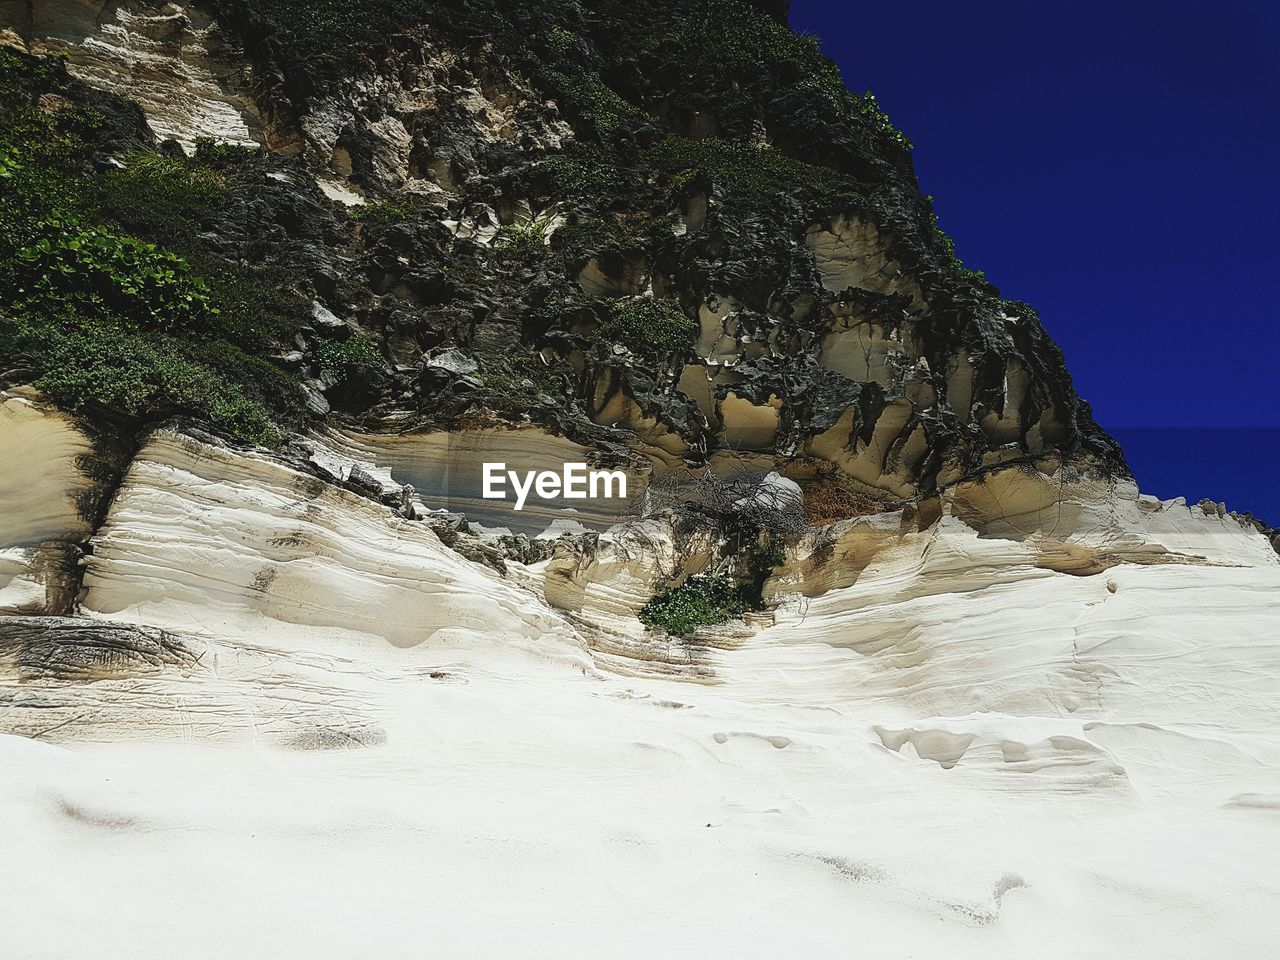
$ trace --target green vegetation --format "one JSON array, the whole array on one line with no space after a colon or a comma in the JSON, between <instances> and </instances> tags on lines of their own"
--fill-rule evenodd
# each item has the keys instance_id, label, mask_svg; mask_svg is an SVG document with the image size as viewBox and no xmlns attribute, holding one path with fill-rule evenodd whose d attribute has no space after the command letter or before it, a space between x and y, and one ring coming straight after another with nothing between
<instances>
[{"instance_id":1,"label":"green vegetation","mask_svg":"<svg viewBox=\"0 0 1280 960\"><path fill-rule=\"evenodd\" d=\"M548 74L558 87L569 96L586 121L592 125L601 136L609 137L625 126L645 122L642 114L607 85L598 74L585 69L570 72L551 70Z\"/></svg>"},{"instance_id":2,"label":"green vegetation","mask_svg":"<svg viewBox=\"0 0 1280 960\"><path fill-rule=\"evenodd\" d=\"M296 322L296 295L261 282L270 271L237 270L204 256L192 238L226 200L224 176L203 160L141 151L127 158L122 169L96 174L98 145L112 133L107 117L72 102L75 91L60 61L0 51L0 334L0 369L18 370L60 405L76 412L96 405L147 419L181 414L197 417L239 439L268 444L278 437L270 410L292 417L302 407L291 378L251 352L263 348Z\"/></svg>"},{"instance_id":3,"label":"green vegetation","mask_svg":"<svg viewBox=\"0 0 1280 960\"><path fill-rule=\"evenodd\" d=\"M660 628L675 636L686 636L701 626L713 626L741 616L752 608L741 587L727 576L699 575L688 578L684 584L659 594L650 600L638 613L638 619L647 627Z\"/></svg>"},{"instance_id":4,"label":"green vegetation","mask_svg":"<svg viewBox=\"0 0 1280 960\"><path fill-rule=\"evenodd\" d=\"M698 332L698 323L683 313L674 301L649 298L614 301L610 306L610 314L598 333L605 342L621 344L637 355L653 359L685 351L693 346Z\"/></svg>"},{"instance_id":5,"label":"green vegetation","mask_svg":"<svg viewBox=\"0 0 1280 960\"><path fill-rule=\"evenodd\" d=\"M660 27L639 39L647 48L675 54L689 64L721 63L736 69L739 74L767 73L842 116L860 115L905 149L911 149L911 141L895 127L870 92L861 97L847 91L837 65L822 54L819 39L811 35L797 35L752 5L736 0L702 0L681 4L675 16L663 19Z\"/></svg>"},{"instance_id":6,"label":"green vegetation","mask_svg":"<svg viewBox=\"0 0 1280 960\"><path fill-rule=\"evenodd\" d=\"M864 117L869 120L892 140L907 150L913 149L913 143L904 133L893 124L889 116L880 106L874 94L869 89L860 98L856 98L856 110Z\"/></svg>"},{"instance_id":7,"label":"green vegetation","mask_svg":"<svg viewBox=\"0 0 1280 960\"><path fill-rule=\"evenodd\" d=\"M24 81L38 85L47 85L65 74L65 61L59 57L35 58L23 55L7 47L0 47L0 82L11 84Z\"/></svg>"},{"instance_id":8,"label":"green vegetation","mask_svg":"<svg viewBox=\"0 0 1280 960\"><path fill-rule=\"evenodd\" d=\"M935 244L942 251L944 272L953 279L970 282L985 282L985 272L966 268L956 253L953 239L942 230L936 214L930 210L930 228ZM924 198L932 205L933 197L929 195Z\"/></svg>"},{"instance_id":9,"label":"green vegetation","mask_svg":"<svg viewBox=\"0 0 1280 960\"><path fill-rule=\"evenodd\" d=\"M578 198L600 198L615 195L620 189L622 182L616 163L596 146L574 141L565 151L537 162L534 169L548 177L555 195Z\"/></svg>"},{"instance_id":10,"label":"green vegetation","mask_svg":"<svg viewBox=\"0 0 1280 960\"><path fill-rule=\"evenodd\" d=\"M388 200L381 200L348 209L347 214L350 219L361 224L378 227L388 226L412 220L418 214L418 208L413 204Z\"/></svg>"},{"instance_id":11,"label":"green vegetation","mask_svg":"<svg viewBox=\"0 0 1280 960\"><path fill-rule=\"evenodd\" d=\"M551 232L552 217L533 217L526 220L514 222L501 228L496 240L499 247L518 259L528 259L543 254Z\"/></svg>"},{"instance_id":12,"label":"green vegetation","mask_svg":"<svg viewBox=\"0 0 1280 960\"><path fill-rule=\"evenodd\" d=\"M220 142L210 137L198 137L195 141L195 160L200 164L217 171L228 171L237 169L252 163L264 155L262 148L240 144L235 144Z\"/></svg>"},{"instance_id":13,"label":"green vegetation","mask_svg":"<svg viewBox=\"0 0 1280 960\"><path fill-rule=\"evenodd\" d=\"M242 386L205 365L187 358L181 345L167 337L140 338L123 330L97 326L72 315L60 323L14 320L0 313L0 355L26 360L42 372L33 384L64 408L78 412L95 404L133 416L186 411L196 412L238 439L270 445L279 436L263 403L247 395ZM251 359L229 348L228 362L250 363Z\"/></svg>"},{"instance_id":14,"label":"green vegetation","mask_svg":"<svg viewBox=\"0 0 1280 960\"><path fill-rule=\"evenodd\" d=\"M556 92L564 105L583 119L602 140L611 140L618 132L648 123L644 114L610 87L591 63L590 48L581 36L559 26L552 26L547 30L544 42L548 58L539 71L542 81Z\"/></svg>"},{"instance_id":15,"label":"green vegetation","mask_svg":"<svg viewBox=\"0 0 1280 960\"><path fill-rule=\"evenodd\" d=\"M807 91L835 105L848 96L836 65L821 55L819 40L811 35L797 35L752 5L734 0L701 0L696 3L682 3L674 17L664 20L660 28L645 38L648 45L674 52L683 59L724 63L740 68L800 77Z\"/></svg>"},{"instance_id":16,"label":"green vegetation","mask_svg":"<svg viewBox=\"0 0 1280 960\"><path fill-rule=\"evenodd\" d=\"M513 411L518 411L537 406L545 406L548 399L557 403L563 402L565 388L562 379L564 369L544 364L537 356L508 356L484 372L483 379L485 389L504 406Z\"/></svg>"},{"instance_id":17,"label":"green vegetation","mask_svg":"<svg viewBox=\"0 0 1280 960\"><path fill-rule=\"evenodd\" d=\"M125 168L106 174L96 186L100 215L129 230L169 242L183 241L223 204L226 194L223 178L199 159L143 152L139 152L128 158Z\"/></svg>"},{"instance_id":18,"label":"green vegetation","mask_svg":"<svg viewBox=\"0 0 1280 960\"><path fill-rule=\"evenodd\" d=\"M321 345L315 352L315 359L324 374L332 375L338 384L347 382L369 371L382 366L384 362L382 355L374 344L362 337L354 336L342 341L330 341Z\"/></svg>"},{"instance_id":19,"label":"green vegetation","mask_svg":"<svg viewBox=\"0 0 1280 960\"><path fill-rule=\"evenodd\" d=\"M265 19L280 26L278 43L291 48L295 56L323 58L343 56L385 42L391 34L421 20L425 5L419 0L254 0L253 9Z\"/></svg>"},{"instance_id":20,"label":"green vegetation","mask_svg":"<svg viewBox=\"0 0 1280 960\"><path fill-rule=\"evenodd\" d=\"M720 139L693 139L667 135L648 152L648 159L657 169L671 176L671 190L677 194L685 191L697 180L707 180L728 199L751 202L805 190L824 197L854 194L852 188L833 170L799 161L769 147L757 147Z\"/></svg>"},{"instance_id":21,"label":"green vegetation","mask_svg":"<svg viewBox=\"0 0 1280 960\"><path fill-rule=\"evenodd\" d=\"M59 230L56 221L45 221L50 234L14 252L5 273L14 295L26 311L74 309L85 316L115 322L128 329L199 329L205 327L207 319L216 309L209 300L205 280L192 274L186 260L148 243L96 226L66 226Z\"/></svg>"}]
</instances>

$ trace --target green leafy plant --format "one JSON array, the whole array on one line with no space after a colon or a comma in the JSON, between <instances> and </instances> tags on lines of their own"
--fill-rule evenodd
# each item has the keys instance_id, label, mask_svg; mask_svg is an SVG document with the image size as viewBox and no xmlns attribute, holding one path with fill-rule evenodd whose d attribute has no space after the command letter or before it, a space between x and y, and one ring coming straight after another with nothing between
<instances>
[{"instance_id":1,"label":"green leafy plant","mask_svg":"<svg viewBox=\"0 0 1280 960\"><path fill-rule=\"evenodd\" d=\"M193 416L237 439L270 444L280 436L272 416L301 417L303 408L295 379L252 351L263 349L298 325L300 309L289 283L260 268L239 267L203 250L196 238L202 222L226 201L224 176L205 160L139 150L117 170L103 166L101 149L120 140L119 122L78 104L62 63L0 50L0 368L18 371L62 407L75 411L97 406L136 417Z\"/></svg>"},{"instance_id":2,"label":"green leafy plant","mask_svg":"<svg viewBox=\"0 0 1280 960\"><path fill-rule=\"evenodd\" d=\"M236 144L220 141L210 137L197 137L195 141L195 161L210 168L222 171L238 169L252 163L265 155L261 148L244 144Z\"/></svg>"},{"instance_id":3,"label":"green leafy plant","mask_svg":"<svg viewBox=\"0 0 1280 960\"><path fill-rule=\"evenodd\" d=\"M204 279L193 275L185 260L152 244L117 234L103 227L79 227L44 237L15 253L12 277L19 300L32 310L51 303L73 303L82 311L111 314L121 319L126 326L161 329L200 328L216 309L210 300Z\"/></svg>"},{"instance_id":4,"label":"green leafy plant","mask_svg":"<svg viewBox=\"0 0 1280 960\"><path fill-rule=\"evenodd\" d=\"M622 180L616 162L610 159L598 146L574 142L562 152L549 156L536 162L532 168L546 177L554 194L561 197L586 198L599 198L613 195L621 188Z\"/></svg>"},{"instance_id":5,"label":"green leafy plant","mask_svg":"<svg viewBox=\"0 0 1280 960\"><path fill-rule=\"evenodd\" d=\"M621 129L644 124L647 120L639 109L627 101L608 85L585 55L589 48L580 36L557 25L549 30L546 41L550 61L541 70L542 79L562 96L567 106L589 124L601 138L608 140Z\"/></svg>"},{"instance_id":6,"label":"green leafy plant","mask_svg":"<svg viewBox=\"0 0 1280 960\"><path fill-rule=\"evenodd\" d=\"M517 258L526 259L543 254L552 229L552 217L532 217L501 227L497 237L497 244Z\"/></svg>"},{"instance_id":7,"label":"green leafy plant","mask_svg":"<svg viewBox=\"0 0 1280 960\"><path fill-rule=\"evenodd\" d=\"M956 253L953 239L942 230L936 213L930 210L930 229L935 245L942 251L943 267L944 272L953 279L975 283L985 281L985 272L966 268ZM934 198L930 195L925 198L931 205Z\"/></svg>"},{"instance_id":8,"label":"green leafy plant","mask_svg":"<svg viewBox=\"0 0 1280 960\"><path fill-rule=\"evenodd\" d=\"M323 344L315 351L315 361L324 374L332 375L338 383L344 383L381 366L384 361L376 346L368 340L356 335L342 341L330 341Z\"/></svg>"},{"instance_id":9,"label":"green leafy plant","mask_svg":"<svg viewBox=\"0 0 1280 960\"><path fill-rule=\"evenodd\" d=\"M751 606L741 587L728 577L715 575L692 576L681 585L665 591L652 598L637 614L639 620L647 627L661 629L674 636L686 636L701 626L717 625L741 616L750 610Z\"/></svg>"}]
</instances>

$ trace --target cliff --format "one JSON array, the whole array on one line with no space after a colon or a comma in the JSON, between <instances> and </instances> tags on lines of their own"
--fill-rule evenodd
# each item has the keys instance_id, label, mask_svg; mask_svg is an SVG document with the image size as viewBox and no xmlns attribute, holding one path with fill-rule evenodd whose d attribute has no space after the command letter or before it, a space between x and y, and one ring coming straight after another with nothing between
<instances>
[{"instance_id":1,"label":"cliff","mask_svg":"<svg viewBox=\"0 0 1280 960\"><path fill-rule=\"evenodd\" d=\"M146 920L127 956L408 956L428 940L455 955L845 956L857 943L883 955L958 956L1037 955L1201 956L1228 939L1262 951L1280 887L1263 853L1280 790L1276 728L1280 565L1269 529L1246 516L1141 495L1115 442L1098 427L1037 315L959 259L914 178L910 142L869 95L849 93L816 42L786 28L786 3L210 0L206 3L20 1L0 12L0 734L0 804L16 833L12 862L74 865L60 894L25 884L0 940L15 955L88 956L70 918L89 908L103 942ZM627 499L494 501L482 493L482 465L496 460L529 471L582 461L626 476ZM202 903L227 901L241 931L192 932ZM160 885L181 860L201 876Z\"/></svg>"}]
</instances>

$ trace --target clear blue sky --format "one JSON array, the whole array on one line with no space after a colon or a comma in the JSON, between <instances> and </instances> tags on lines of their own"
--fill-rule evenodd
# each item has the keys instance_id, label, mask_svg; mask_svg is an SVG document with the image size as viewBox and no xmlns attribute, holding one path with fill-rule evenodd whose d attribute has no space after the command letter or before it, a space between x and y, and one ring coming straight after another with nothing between
<instances>
[{"instance_id":1,"label":"clear blue sky","mask_svg":"<svg viewBox=\"0 0 1280 960\"><path fill-rule=\"evenodd\" d=\"M1132 431L1124 428L1280 428L1280 185L1280 3L1170 0L1083 2L828 2L792 0L791 23L797 30L817 34L853 90L872 89L895 122L915 141L916 174L967 265L983 270L1005 295L1032 303L1065 353L1079 392L1093 404L1098 420L1124 442L1142 487L1162 496L1210 497L1280 524L1280 429L1216 435L1214 430ZM1257 450L1234 449L1252 436ZM1229 470L1216 468L1223 455L1233 459Z\"/></svg>"}]
</instances>

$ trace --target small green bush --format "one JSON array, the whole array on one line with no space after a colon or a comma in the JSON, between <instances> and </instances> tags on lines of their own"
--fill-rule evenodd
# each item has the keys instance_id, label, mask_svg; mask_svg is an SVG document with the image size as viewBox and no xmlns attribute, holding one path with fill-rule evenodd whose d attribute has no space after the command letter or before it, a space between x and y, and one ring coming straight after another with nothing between
<instances>
[{"instance_id":1,"label":"small green bush","mask_svg":"<svg viewBox=\"0 0 1280 960\"><path fill-rule=\"evenodd\" d=\"M501 228L496 239L498 246L518 259L527 259L544 254L551 227L551 217L534 217L527 220L514 222Z\"/></svg>"},{"instance_id":2,"label":"small green bush","mask_svg":"<svg viewBox=\"0 0 1280 960\"><path fill-rule=\"evenodd\" d=\"M163 336L150 336L117 328L101 327L69 314L60 324L30 318L14 319L0 314L0 355L27 362L38 374L33 384L65 409L79 411L95 405L133 416L160 416L186 414L203 417L232 436L251 443L273 444L279 437L267 409L234 380L208 366L183 356L181 344Z\"/></svg>"},{"instance_id":3,"label":"small green bush","mask_svg":"<svg viewBox=\"0 0 1280 960\"><path fill-rule=\"evenodd\" d=\"M615 162L596 146L575 141L561 153L554 154L536 162L534 169L546 176L554 193L559 197L595 199L614 196L620 189L623 182Z\"/></svg>"},{"instance_id":4,"label":"small green bush","mask_svg":"<svg viewBox=\"0 0 1280 960\"><path fill-rule=\"evenodd\" d=\"M410 204L384 200L348 208L347 214L350 219L360 224L378 227L388 226L409 221L418 213L418 208Z\"/></svg>"},{"instance_id":5,"label":"small green bush","mask_svg":"<svg viewBox=\"0 0 1280 960\"><path fill-rule=\"evenodd\" d=\"M675 636L686 636L701 626L711 626L723 623L745 614L752 608L741 587L726 576L699 575L690 578L682 585L663 592L651 599L638 613L638 619L647 627L660 628Z\"/></svg>"},{"instance_id":6,"label":"small green bush","mask_svg":"<svg viewBox=\"0 0 1280 960\"><path fill-rule=\"evenodd\" d=\"M697 322L683 313L674 301L652 298L614 301L610 306L610 314L598 333L604 341L623 345L637 355L654 359L667 355L684 352L693 346L699 329Z\"/></svg>"},{"instance_id":7,"label":"small green bush","mask_svg":"<svg viewBox=\"0 0 1280 960\"><path fill-rule=\"evenodd\" d=\"M248 165L264 156L264 151L260 147L243 144L235 144L219 141L211 137L198 137L195 141L195 162L199 164L218 171L233 171Z\"/></svg>"},{"instance_id":8,"label":"small green bush","mask_svg":"<svg viewBox=\"0 0 1280 960\"><path fill-rule=\"evenodd\" d=\"M323 373L333 375L338 383L344 383L366 372L381 366L385 361L375 345L362 337L353 336L343 341L330 341L323 344L315 351L315 360Z\"/></svg>"},{"instance_id":9,"label":"small green bush","mask_svg":"<svg viewBox=\"0 0 1280 960\"><path fill-rule=\"evenodd\" d=\"M505 357L487 368L482 375L484 388L496 404L508 410L519 411L554 403L564 403L565 387L562 379L567 369L557 365L547 365L537 356L519 355Z\"/></svg>"}]
</instances>

